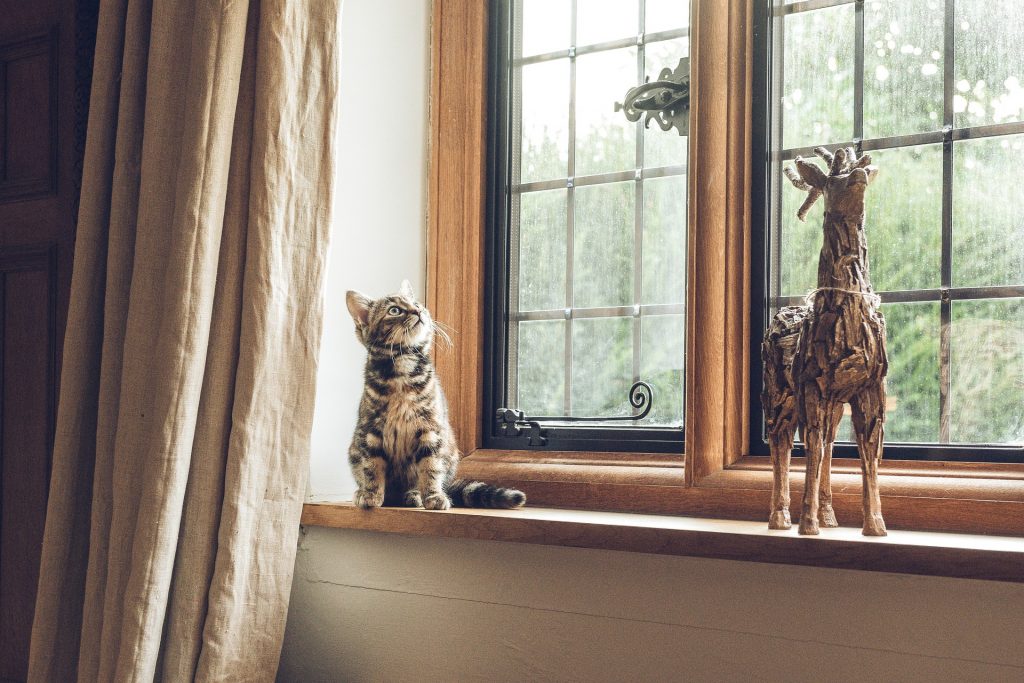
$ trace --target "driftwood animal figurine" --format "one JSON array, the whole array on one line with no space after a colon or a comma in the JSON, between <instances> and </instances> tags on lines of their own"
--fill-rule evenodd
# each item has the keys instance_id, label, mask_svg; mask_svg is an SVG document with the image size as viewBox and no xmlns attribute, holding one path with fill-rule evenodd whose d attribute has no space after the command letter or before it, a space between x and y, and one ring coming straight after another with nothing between
<instances>
[{"instance_id":1,"label":"driftwood animal figurine","mask_svg":"<svg viewBox=\"0 0 1024 683\"><path fill-rule=\"evenodd\" d=\"M852 148L839 149L833 154L821 146L813 151L827 163L827 173L812 161L796 158L795 169L783 169L794 187L808 193L797 215L803 221L814 202L824 196L823 242L819 258L817 288L808 295L805 306L782 308L773 319L761 345L764 374L763 404L773 468L773 483L769 529L790 529L789 465L795 429L800 426L808 463L799 526L799 534L819 534L819 526L838 526L833 509L830 476L832 450L844 404L849 403L862 467L863 489L863 535L885 536L877 479L877 471L883 448L887 374L886 331L879 300L870 283L865 228L864 193L878 172L867 153L858 158Z\"/></svg>"}]
</instances>

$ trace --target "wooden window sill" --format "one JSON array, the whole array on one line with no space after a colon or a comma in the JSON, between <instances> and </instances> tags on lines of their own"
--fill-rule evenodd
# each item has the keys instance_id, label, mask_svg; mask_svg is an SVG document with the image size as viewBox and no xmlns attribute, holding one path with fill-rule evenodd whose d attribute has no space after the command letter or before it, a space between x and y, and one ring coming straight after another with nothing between
<instances>
[{"instance_id":1,"label":"wooden window sill","mask_svg":"<svg viewBox=\"0 0 1024 683\"><path fill-rule=\"evenodd\" d=\"M304 505L302 524L429 537L458 538L551 545L706 558L962 578L1024 582L1024 542L1017 538L904 531L891 531L887 538L864 538L856 528L827 529L818 537L799 537L795 528L788 531L769 531L764 522L759 522L531 507L510 511L458 509L440 512L401 508L360 509L347 502L315 502Z\"/></svg>"},{"instance_id":2,"label":"wooden window sill","mask_svg":"<svg viewBox=\"0 0 1024 683\"><path fill-rule=\"evenodd\" d=\"M767 523L772 475L768 458L746 457L720 471L709 474L687 487L681 455L597 453L503 452L480 449L460 463L460 476L523 489L532 505L566 508L708 517ZM879 478L884 514L889 529L1024 536L1024 467L1017 465L891 461L882 461ZM840 525L854 527L861 525L861 479L859 461L838 459L833 462L833 503ZM794 457L791 469L791 511L796 519L803 490L804 459Z\"/></svg>"}]
</instances>

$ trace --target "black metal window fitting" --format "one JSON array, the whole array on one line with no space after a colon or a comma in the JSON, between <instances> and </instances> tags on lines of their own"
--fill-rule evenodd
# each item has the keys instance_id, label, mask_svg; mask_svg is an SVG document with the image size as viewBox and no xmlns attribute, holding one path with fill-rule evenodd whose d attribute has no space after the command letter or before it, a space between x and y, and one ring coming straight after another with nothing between
<instances>
[{"instance_id":1,"label":"black metal window fitting","mask_svg":"<svg viewBox=\"0 0 1024 683\"><path fill-rule=\"evenodd\" d=\"M804 293L814 287L821 221L821 206L801 225L794 216L801 199L782 182L781 168L797 156L811 156L813 146L853 146L872 155L881 172L868 194L867 221L872 279L882 301L888 329L890 366L886 458L1024 462L1024 109L1024 2L991 3L980 0L765 0L759 3L755 29L753 254L753 298L751 352L751 451L766 455L760 401L760 336L772 314L781 306L800 303ZM853 455L852 443L837 446L838 455ZM845 417L839 438L849 441L849 422Z\"/></svg>"},{"instance_id":2,"label":"black metal window fitting","mask_svg":"<svg viewBox=\"0 0 1024 683\"><path fill-rule=\"evenodd\" d=\"M487 274L487 348L485 445L489 447L682 452L685 289L686 181L687 139L676 131L629 121L615 106L632 88L689 58L688 2L676 0L624 0L612 3L589 0L501 0L492 4L491 22ZM681 126L678 109L673 109L673 125Z\"/></svg>"}]
</instances>

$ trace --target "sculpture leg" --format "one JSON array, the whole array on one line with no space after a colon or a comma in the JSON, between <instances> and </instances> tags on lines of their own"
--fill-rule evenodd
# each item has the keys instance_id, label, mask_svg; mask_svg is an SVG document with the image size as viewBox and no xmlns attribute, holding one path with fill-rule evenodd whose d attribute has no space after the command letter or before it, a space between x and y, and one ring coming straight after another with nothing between
<instances>
[{"instance_id":1,"label":"sculpture leg","mask_svg":"<svg viewBox=\"0 0 1024 683\"><path fill-rule=\"evenodd\" d=\"M864 390L851 401L853 424L862 466L863 494L863 536L886 536L886 527L882 516L880 496L877 479L878 467L882 456L884 433L885 387L882 385Z\"/></svg>"},{"instance_id":2,"label":"sculpture leg","mask_svg":"<svg viewBox=\"0 0 1024 683\"><path fill-rule=\"evenodd\" d=\"M769 529L791 529L789 468L795 427L786 425L780 428L769 436L771 456L773 471L773 481L769 525Z\"/></svg>"},{"instance_id":3,"label":"sculpture leg","mask_svg":"<svg viewBox=\"0 0 1024 683\"><path fill-rule=\"evenodd\" d=\"M813 420L814 424L805 425L803 432L804 437L807 463L803 501L799 526L799 534L804 535L816 535L820 532L818 518L821 469L824 451L822 420L823 415L819 414L813 418L808 416L809 421Z\"/></svg>"},{"instance_id":4,"label":"sculpture leg","mask_svg":"<svg viewBox=\"0 0 1024 683\"><path fill-rule=\"evenodd\" d=\"M823 429L826 436L823 447L823 455L820 484L820 500L818 518L820 526L828 528L837 527L838 525L832 505L832 493L830 479L832 453L834 444L842 417L842 404L836 404Z\"/></svg>"}]
</instances>

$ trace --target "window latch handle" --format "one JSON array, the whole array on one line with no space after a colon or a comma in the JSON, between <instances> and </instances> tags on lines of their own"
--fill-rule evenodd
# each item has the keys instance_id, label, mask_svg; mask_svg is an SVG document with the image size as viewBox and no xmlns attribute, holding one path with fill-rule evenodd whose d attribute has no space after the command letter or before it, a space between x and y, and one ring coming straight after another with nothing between
<instances>
[{"instance_id":1,"label":"window latch handle","mask_svg":"<svg viewBox=\"0 0 1024 683\"><path fill-rule=\"evenodd\" d=\"M660 72L658 80L651 82L648 77L645 83L630 89L626 94L622 103L615 102L615 111L623 111L628 121L635 122L645 115L644 125L646 129L653 119L663 131L669 131L674 125L680 136L688 136L690 99L690 61L687 57L681 59L675 70L666 67Z\"/></svg>"}]
</instances>

